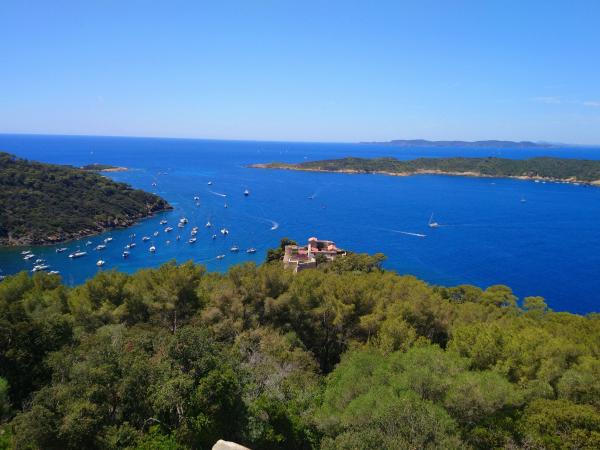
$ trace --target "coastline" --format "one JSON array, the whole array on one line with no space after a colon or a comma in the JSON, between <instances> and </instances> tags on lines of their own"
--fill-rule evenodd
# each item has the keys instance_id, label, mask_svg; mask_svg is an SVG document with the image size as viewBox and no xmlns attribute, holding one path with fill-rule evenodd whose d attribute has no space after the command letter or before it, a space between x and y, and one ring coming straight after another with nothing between
<instances>
[{"instance_id":1,"label":"coastline","mask_svg":"<svg viewBox=\"0 0 600 450\"><path fill-rule=\"evenodd\" d=\"M14 239L9 236L8 238L0 238L0 248L5 249L29 246L50 246L85 238L99 235L112 230L126 229L146 219L153 217L159 213L169 211L174 208L168 203L164 208L155 209L151 209L148 214L139 215L115 221L111 224L97 224L98 228L94 230L88 228L76 232L51 234L43 238L36 239L26 236Z\"/></svg>"},{"instance_id":2,"label":"coastline","mask_svg":"<svg viewBox=\"0 0 600 450\"><path fill-rule=\"evenodd\" d=\"M538 181L578 185L584 185L596 187L600 187L600 180L588 181L583 181L573 177L563 179L550 177L518 175L520 176L500 175L489 175L478 172L469 171L465 172L446 171L431 169L421 169L411 172L370 171L363 170L343 169L336 170L317 168L306 168L297 166L290 164L274 165L270 163L259 163L252 164L246 167L258 169L274 169L298 171L328 173L357 174L373 174L391 176L403 177L423 175L433 175L454 176L480 178L514 179L529 181Z\"/></svg>"}]
</instances>

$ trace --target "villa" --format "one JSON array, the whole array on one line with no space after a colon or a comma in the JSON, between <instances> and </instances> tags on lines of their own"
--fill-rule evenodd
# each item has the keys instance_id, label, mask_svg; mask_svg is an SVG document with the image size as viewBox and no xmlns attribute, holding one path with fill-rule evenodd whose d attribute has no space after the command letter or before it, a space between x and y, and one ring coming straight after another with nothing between
<instances>
[{"instance_id":1,"label":"villa","mask_svg":"<svg viewBox=\"0 0 600 450\"><path fill-rule=\"evenodd\" d=\"M320 240L315 237L310 237L306 246L292 245L285 246L285 251L283 259L284 268L290 268L297 272L304 269L315 268L317 265L317 259L320 255L330 261L334 260L337 256L343 256L347 253L343 250L338 248L333 241L325 240Z\"/></svg>"}]
</instances>

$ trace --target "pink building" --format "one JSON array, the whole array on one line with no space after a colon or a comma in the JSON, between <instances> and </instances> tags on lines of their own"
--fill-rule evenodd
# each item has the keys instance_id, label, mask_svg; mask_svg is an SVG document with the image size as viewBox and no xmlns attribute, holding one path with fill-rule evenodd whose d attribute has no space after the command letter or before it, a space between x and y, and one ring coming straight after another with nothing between
<instances>
[{"instance_id":1,"label":"pink building","mask_svg":"<svg viewBox=\"0 0 600 450\"><path fill-rule=\"evenodd\" d=\"M320 240L315 237L308 238L308 246L286 245L283 261L284 267L293 269L296 272L310 268L315 268L317 265L317 256L322 255L328 260L332 260L341 255L345 255L345 251L338 249L333 241L325 240Z\"/></svg>"}]
</instances>

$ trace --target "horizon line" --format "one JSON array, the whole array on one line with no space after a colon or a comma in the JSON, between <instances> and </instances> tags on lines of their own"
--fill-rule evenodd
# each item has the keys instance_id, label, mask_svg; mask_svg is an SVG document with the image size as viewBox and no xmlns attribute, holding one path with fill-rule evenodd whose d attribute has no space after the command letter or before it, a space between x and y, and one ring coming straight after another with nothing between
<instances>
[{"instance_id":1,"label":"horizon line","mask_svg":"<svg viewBox=\"0 0 600 450\"><path fill-rule=\"evenodd\" d=\"M461 139L438 139L416 138L396 138L385 140L360 140L356 141L330 140L332 141L289 139L291 140L273 139L226 138L195 137L181 136L173 136L151 135L153 136L139 135L103 134L58 133L15 132L0 132L0 136L23 136L68 137L122 138L137 139L162 139L183 140L216 141L253 142L278 143L304 143L327 144L350 144L369 145L384 144L396 141L410 141L447 142L464 142L468 143L494 141L512 142L516 143L527 142L531 142L537 144L546 144L567 147L600 147L600 143L596 144L578 144L526 139L513 140L509 139L477 139L473 140Z\"/></svg>"}]
</instances>

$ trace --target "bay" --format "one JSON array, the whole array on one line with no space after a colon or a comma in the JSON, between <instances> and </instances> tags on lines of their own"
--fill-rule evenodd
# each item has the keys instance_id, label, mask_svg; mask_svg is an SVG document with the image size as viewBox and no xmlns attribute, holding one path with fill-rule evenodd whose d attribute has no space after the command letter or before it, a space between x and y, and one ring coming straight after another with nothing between
<instances>
[{"instance_id":1,"label":"bay","mask_svg":"<svg viewBox=\"0 0 600 450\"><path fill-rule=\"evenodd\" d=\"M132 227L53 247L32 247L37 258L42 258L70 284L80 284L100 270L115 269L131 273L146 267L155 267L172 260L179 262L190 260L206 265L209 270L225 271L230 265L248 261L262 263L267 249L275 246L284 235L304 243L310 235L333 240L341 247L358 252L383 253L388 257L384 267L440 285L473 284L484 288L494 284L508 284L518 296L542 295L553 309L581 313L600 311L600 188L518 180L440 176L391 177L382 175L353 175L250 169L247 164L276 161L292 162L353 156L393 156L401 159L456 156L494 156L516 158L543 156L600 159L600 149L579 147L521 149L399 148L383 145L343 143L307 143L72 136L0 135L0 149L32 160L78 166L95 162L128 167L130 171L105 174L111 178L160 195L174 205L174 210L145 220ZM0 248L0 268L2 276L31 269L32 263L22 260L21 248ZM71 261L66 253L55 253L56 247L88 250L87 256ZM137 245L126 260L121 254L135 232ZM199 226L196 244L187 244L192 226ZM102 252L91 249L108 237L113 238ZM433 212L440 227L432 230L426 225ZM190 221L183 231L176 226L182 216ZM218 231L224 227L231 232L225 238ZM98 259L107 261L103 268L95 266ZM240 247L239 254L229 251L234 244ZM247 248L257 248L255 255L246 253ZM166 226L175 227L171 233L163 232ZM155 254L147 251L152 244L157 248ZM152 238L145 244L140 239L146 235ZM193 197L200 197L198 207ZM207 220L214 226L205 228Z\"/></svg>"}]
</instances>

